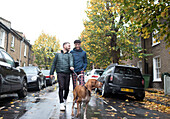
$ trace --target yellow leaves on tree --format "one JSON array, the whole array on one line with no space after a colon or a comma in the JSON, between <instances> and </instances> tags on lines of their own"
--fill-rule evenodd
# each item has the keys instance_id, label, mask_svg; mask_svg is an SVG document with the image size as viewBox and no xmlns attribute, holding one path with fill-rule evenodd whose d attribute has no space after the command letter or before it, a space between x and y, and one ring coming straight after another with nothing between
<instances>
[{"instance_id":1,"label":"yellow leaves on tree","mask_svg":"<svg viewBox=\"0 0 170 119\"><path fill-rule=\"evenodd\" d=\"M41 34L35 42L33 46L33 49L34 53L36 60L35 58L35 62L39 67L47 69L51 68L50 67L51 64L52 66L52 62L55 56L55 52L56 52L61 49L60 48L59 40L57 40L55 36L50 36L49 34L45 34L43 31Z\"/></svg>"}]
</instances>

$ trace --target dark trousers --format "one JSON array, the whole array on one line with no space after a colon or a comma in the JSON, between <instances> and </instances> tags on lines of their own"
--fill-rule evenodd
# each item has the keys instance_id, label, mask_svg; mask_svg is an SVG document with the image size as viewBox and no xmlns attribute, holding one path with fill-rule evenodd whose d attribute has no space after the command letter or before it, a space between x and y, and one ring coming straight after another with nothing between
<instances>
[{"instance_id":1,"label":"dark trousers","mask_svg":"<svg viewBox=\"0 0 170 119\"><path fill-rule=\"evenodd\" d=\"M60 103L63 103L64 102L63 98L64 99L66 100L69 92L70 76L70 74L68 73L57 73L57 77L59 84L59 95ZM64 90L64 94L63 96L63 92Z\"/></svg>"}]
</instances>

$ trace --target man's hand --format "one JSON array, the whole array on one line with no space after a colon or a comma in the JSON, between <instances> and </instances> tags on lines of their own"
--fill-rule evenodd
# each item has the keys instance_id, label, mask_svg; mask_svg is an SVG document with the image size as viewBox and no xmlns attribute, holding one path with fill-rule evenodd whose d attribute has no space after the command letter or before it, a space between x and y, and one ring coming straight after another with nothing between
<instances>
[{"instance_id":1,"label":"man's hand","mask_svg":"<svg viewBox=\"0 0 170 119\"><path fill-rule=\"evenodd\" d=\"M50 75L50 78L53 79L54 75Z\"/></svg>"},{"instance_id":2,"label":"man's hand","mask_svg":"<svg viewBox=\"0 0 170 119\"><path fill-rule=\"evenodd\" d=\"M74 71L74 67L70 67L70 70Z\"/></svg>"}]
</instances>

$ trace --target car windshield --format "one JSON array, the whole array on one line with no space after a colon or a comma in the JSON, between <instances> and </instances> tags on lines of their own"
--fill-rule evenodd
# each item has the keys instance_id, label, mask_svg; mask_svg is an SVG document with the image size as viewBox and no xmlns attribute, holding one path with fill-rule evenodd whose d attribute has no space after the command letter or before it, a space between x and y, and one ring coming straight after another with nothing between
<instances>
[{"instance_id":1,"label":"car windshield","mask_svg":"<svg viewBox=\"0 0 170 119\"><path fill-rule=\"evenodd\" d=\"M114 73L124 74L127 75L140 76L141 76L141 74L140 70L136 68L124 67L118 67L118 65L115 69L115 72Z\"/></svg>"},{"instance_id":2,"label":"car windshield","mask_svg":"<svg viewBox=\"0 0 170 119\"><path fill-rule=\"evenodd\" d=\"M22 69L24 70L26 74L37 74L37 69L34 67L23 67Z\"/></svg>"},{"instance_id":3,"label":"car windshield","mask_svg":"<svg viewBox=\"0 0 170 119\"><path fill-rule=\"evenodd\" d=\"M41 70L43 74L48 75L50 75L50 70Z\"/></svg>"},{"instance_id":4,"label":"car windshield","mask_svg":"<svg viewBox=\"0 0 170 119\"><path fill-rule=\"evenodd\" d=\"M101 74L105 71L101 70L97 70L93 73L96 75L100 75L101 72Z\"/></svg>"}]
</instances>

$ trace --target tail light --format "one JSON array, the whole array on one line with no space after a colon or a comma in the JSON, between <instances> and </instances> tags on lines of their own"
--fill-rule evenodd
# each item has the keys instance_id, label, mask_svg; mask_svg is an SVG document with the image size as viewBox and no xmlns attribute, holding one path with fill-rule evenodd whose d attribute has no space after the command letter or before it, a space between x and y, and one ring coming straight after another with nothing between
<instances>
[{"instance_id":1,"label":"tail light","mask_svg":"<svg viewBox=\"0 0 170 119\"><path fill-rule=\"evenodd\" d=\"M91 76L94 78L98 78L99 77L95 75Z\"/></svg>"},{"instance_id":2,"label":"tail light","mask_svg":"<svg viewBox=\"0 0 170 119\"><path fill-rule=\"evenodd\" d=\"M113 76L110 76L110 81L113 81Z\"/></svg>"},{"instance_id":3,"label":"tail light","mask_svg":"<svg viewBox=\"0 0 170 119\"><path fill-rule=\"evenodd\" d=\"M45 76L46 78L50 78L50 76Z\"/></svg>"},{"instance_id":4,"label":"tail light","mask_svg":"<svg viewBox=\"0 0 170 119\"><path fill-rule=\"evenodd\" d=\"M144 85L144 79L142 79L142 85Z\"/></svg>"}]
</instances>

